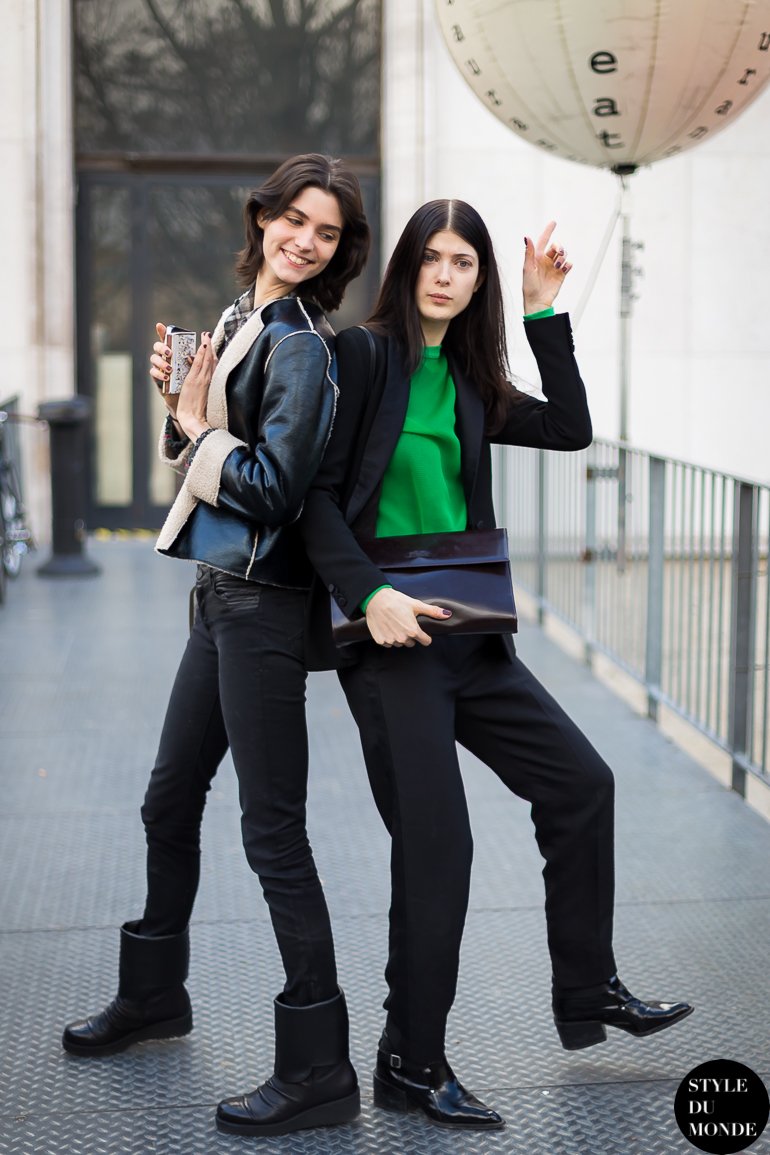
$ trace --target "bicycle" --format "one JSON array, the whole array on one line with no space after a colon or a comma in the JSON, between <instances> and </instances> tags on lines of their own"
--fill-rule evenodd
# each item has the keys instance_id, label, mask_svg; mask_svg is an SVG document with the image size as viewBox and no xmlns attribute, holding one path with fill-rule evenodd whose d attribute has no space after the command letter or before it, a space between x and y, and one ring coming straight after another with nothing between
<instances>
[{"instance_id":1,"label":"bicycle","mask_svg":"<svg viewBox=\"0 0 770 1155\"><path fill-rule=\"evenodd\" d=\"M0 409L0 605L5 601L7 580L18 577L24 555L34 547L31 532L27 526L18 473L14 459L7 449L4 426L8 420L22 419Z\"/></svg>"}]
</instances>

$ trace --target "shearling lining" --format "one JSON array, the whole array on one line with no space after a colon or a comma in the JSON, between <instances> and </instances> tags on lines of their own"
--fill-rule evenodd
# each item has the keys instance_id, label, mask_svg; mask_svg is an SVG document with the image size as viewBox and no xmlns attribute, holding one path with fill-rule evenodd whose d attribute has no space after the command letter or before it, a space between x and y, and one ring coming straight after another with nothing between
<instances>
[{"instance_id":1,"label":"shearling lining","mask_svg":"<svg viewBox=\"0 0 770 1155\"><path fill-rule=\"evenodd\" d=\"M217 505L222 466L234 447L246 445L227 431L226 385L228 376L247 354L264 327L262 312L265 306L261 306L248 318L225 348L212 376L207 401L207 421L215 431L204 439L194 457L181 488L167 516L155 546L158 551L170 548L194 510L200 499L212 505ZM192 450L192 444L187 445L177 459L168 458L161 433L160 454L162 460L175 468L183 467ZM224 318L229 310L224 311L211 337L215 349L220 347L224 336Z\"/></svg>"}]
</instances>

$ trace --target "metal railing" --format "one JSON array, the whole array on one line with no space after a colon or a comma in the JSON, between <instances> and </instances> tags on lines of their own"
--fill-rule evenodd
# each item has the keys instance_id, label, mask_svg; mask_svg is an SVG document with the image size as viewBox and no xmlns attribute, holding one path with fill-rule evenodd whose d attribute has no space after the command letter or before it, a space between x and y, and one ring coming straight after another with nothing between
<instances>
[{"instance_id":1,"label":"metal railing","mask_svg":"<svg viewBox=\"0 0 770 1155\"><path fill-rule=\"evenodd\" d=\"M649 716L656 718L662 702L731 756L733 789L745 795L747 772L770 783L770 584L768 580L768 541L770 537L770 487L638 450L618 442L598 440L581 453L544 453L527 449L495 447L496 502L501 522L509 527L514 583L534 596L541 621L547 611L567 623L584 641L587 661L595 650L605 654L646 687Z\"/></svg>"}]
</instances>

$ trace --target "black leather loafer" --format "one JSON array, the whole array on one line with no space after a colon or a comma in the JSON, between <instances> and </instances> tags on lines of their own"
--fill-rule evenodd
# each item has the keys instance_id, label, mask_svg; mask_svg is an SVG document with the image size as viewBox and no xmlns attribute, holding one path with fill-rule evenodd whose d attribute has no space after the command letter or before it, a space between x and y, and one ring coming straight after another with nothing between
<instances>
[{"instance_id":1,"label":"black leather loafer","mask_svg":"<svg viewBox=\"0 0 770 1155\"><path fill-rule=\"evenodd\" d=\"M427 1066L412 1065L399 1056L380 1048L374 1077L374 1102L377 1107L406 1113L411 1109L420 1109L433 1122L446 1128L491 1130L504 1128L506 1122L497 1112L489 1108L461 1085L445 1059Z\"/></svg>"},{"instance_id":2,"label":"black leather loafer","mask_svg":"<svg viewBox=\"0 0 770 1155\"><path fill-rule=\"evenodd\" d=\"M643 1002L631 994L616 975L607 984L588 993L574 992L562 995L554 994L553 1007L555 1024L564 1048L568 1050L581 1049L606 1041L606 1026L616 1027L638 1037L643 1037L666 1029L690 1015L694 1007L684 1002Z\"/></svg>"}]
</instances>

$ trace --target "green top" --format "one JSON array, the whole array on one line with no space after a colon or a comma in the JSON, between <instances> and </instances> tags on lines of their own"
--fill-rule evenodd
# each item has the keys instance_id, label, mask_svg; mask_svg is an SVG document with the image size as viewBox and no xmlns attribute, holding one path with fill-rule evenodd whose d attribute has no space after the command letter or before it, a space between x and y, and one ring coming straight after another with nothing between
<instances>
[{"instance_id":1,"label":"green top","mask_svg":"<svg viewBox=\"0 0 770 1155\"><path fill-rule=\"evenodd\" d=\"M436 532L459 531L466 529L467 513L461 477L461 446L455 431L455 387L441 346L425 347L420 365L411 378L409 400L403 429L384 476L378 510L376 533L377 537Z\"/></svg>"},{"instance_id":2,"label":"green top","mask_svg":"<svg viewBox=\"0 0 770 1155\"><path fill-rule=\"evenodd\" d=\"M376 537L423 533L461 531L467 528L467 511L461 476L461 447L455 431L455 387L441 346L429 346L424 349L423 359L410 381L410 394L404 426L383 479L376 526ZM525 321L553 316L553 307L524 317ZM379 586L360 604L363 613L374 594L390 586Z\"/></svg>"}]
</instances>

